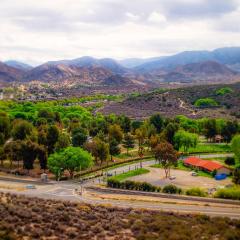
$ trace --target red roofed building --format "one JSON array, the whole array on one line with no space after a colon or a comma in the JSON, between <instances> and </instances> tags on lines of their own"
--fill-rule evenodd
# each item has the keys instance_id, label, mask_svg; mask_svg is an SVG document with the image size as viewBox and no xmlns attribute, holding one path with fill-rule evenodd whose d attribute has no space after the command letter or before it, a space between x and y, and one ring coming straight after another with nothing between
<instances>
[{"instance_id":1,"label":"red roofed building","mask_svg":"<svg viewBox=\"0 0 240 240\"><path fill-rule=\"evenodd\" d=\"M209 172L213 172L215 169L217 172L217 174L219 174L223 173L229 175L231 171L230 170L230 169L219 163L219 162L207 160L203 160L199 158L195 157L190 157L184 160L184 165L193 168Z\"/></svg>"}]
</instances>

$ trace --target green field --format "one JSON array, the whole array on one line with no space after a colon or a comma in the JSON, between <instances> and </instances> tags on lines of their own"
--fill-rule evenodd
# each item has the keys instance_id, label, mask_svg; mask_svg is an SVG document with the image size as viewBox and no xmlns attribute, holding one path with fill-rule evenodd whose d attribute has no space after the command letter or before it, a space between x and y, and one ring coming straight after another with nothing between
<instances>
[{"instance_id":1,"label":"green field","mask_svg":"<svg viewBox=\"0 0 240 240\"><path fill-rule=\"evenodd\" d=\"M188 149L188 153L222 153L231 152L231 148L230 145L224 144L206 143L208 144L199 144L195 147L197 148L190 148ZM181 148L180 151L183 152L183 148Z\"/></svg>"},{"instance_id":2,"label":"green field","mask_svg":"<svg viewBox=\"0 0 240 240\"><path fill-rule=\"evenodd\" d=\"M150 171L146 169L142 168L140 168L140 169L128 171L128 172L117 175L113 177L110 178L113 179L114 179L118 181L123 181L128 178L131 177L143 174L149 173Z\"/></svg>"}]
</instances>

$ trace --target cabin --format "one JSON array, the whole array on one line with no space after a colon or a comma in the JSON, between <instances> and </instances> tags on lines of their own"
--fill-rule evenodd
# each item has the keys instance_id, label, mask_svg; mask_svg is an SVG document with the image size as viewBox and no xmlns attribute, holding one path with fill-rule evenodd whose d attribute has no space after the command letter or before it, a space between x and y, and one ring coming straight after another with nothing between
<instances>
[{"instance_id":1,"label":"cabin","mask_svg":"<svg viewBox=\"0 0 240 240\"><path fill-rule=\"evenodd\" d=\"M218 162L217 161L203 160L197 157L190 157L186 159L185 158L184 162L183 162L185 166L195 169L205 171L211 173L216 170L216 173L219 174L223 174L230 175L231 171L230 169Z\"/></svg>"}]
</instances>

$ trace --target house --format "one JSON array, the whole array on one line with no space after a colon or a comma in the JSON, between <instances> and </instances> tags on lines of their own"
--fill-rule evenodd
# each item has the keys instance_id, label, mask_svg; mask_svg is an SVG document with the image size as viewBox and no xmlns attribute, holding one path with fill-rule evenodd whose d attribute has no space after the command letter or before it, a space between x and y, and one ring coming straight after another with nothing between
<instances>
[{"instance_id":1,"label":"house","mask_svg":"<svg viewBox=\"0 0 240 240\"><path fill-rule=\"evenodd\" d=\"M185 166L193 168L211 173L212 173L215 169L217 174L224 174L229 175L231 172L231 170L218 162L214 161L207 160L203 160L197 157L190 157L186 159L185 158L184 162L183 162Z\"/></svg>"}]
</instances>

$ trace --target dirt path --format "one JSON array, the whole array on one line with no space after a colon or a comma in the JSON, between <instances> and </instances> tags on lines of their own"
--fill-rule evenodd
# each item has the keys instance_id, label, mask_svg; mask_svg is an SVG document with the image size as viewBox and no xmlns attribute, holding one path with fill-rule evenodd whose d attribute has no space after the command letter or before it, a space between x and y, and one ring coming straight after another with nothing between
<instances>
[{"instance_id":1,"label":"dirt path","mask_svg":"<svg viewBox=\"0 0 240 240\"><path fill-rule=\"evenodd\" d=\"M194 110L190 109L190 108L185 106L185 102L179 98L178 99L180 102L179 108L180 108L184 109L193 113L190 113L194 116L196 116L196 114Z\"/></svg>"}]
</instances>

